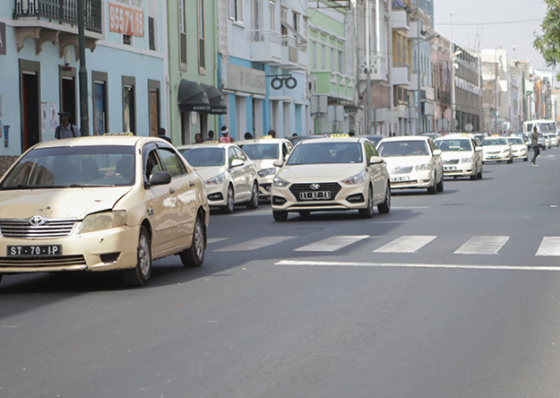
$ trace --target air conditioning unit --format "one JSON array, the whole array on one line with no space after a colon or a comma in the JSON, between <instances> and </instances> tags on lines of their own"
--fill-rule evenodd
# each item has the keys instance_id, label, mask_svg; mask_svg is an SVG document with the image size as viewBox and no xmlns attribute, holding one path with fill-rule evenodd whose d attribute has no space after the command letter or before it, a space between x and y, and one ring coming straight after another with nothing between
<instances>
[{"instance_id":1,"label":"air conditioning unit","mask_svg":"<svg viewBox=\"0 0 560 398\"><path fill-rule=\"evenodd\" d=\"M315 76L309 76L309 93L311 96L317 94L317 77Z\"/></svg>"}]
</instances>

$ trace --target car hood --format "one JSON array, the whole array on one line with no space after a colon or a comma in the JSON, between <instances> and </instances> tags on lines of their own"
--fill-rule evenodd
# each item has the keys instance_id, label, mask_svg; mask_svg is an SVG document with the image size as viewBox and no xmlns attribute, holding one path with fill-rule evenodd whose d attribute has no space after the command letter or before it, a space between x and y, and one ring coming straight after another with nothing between
<instances>
[{"instance_id":1,"label":"car hood","mask_svg":"<svg viewBox=\"0 0 560 398\"><path fill-rule=\"evenodd\" d=\"M441 157L444 161L454 160L467 158L472 157L474 156L473 152L465 151L459 152L461 151L456 151L458 152L442 152Z\"/></svg>"},{"instance_id":2,"label":"car hood","mask_svg":"<svg viewBox=\"0 0 560 398\"><path fill-rule=\"evenodd\" d=\"M362 162L357 164L325 164L303 165L296 165L284 166L277 174L278 177L290 182L331 182L340 181L358 174L365 169L365 165Z\"/></svg>"},{"instance_id":3,"label":"car hood","mask_svg":"<svg viewBox=\"0 0 560 398\"><path fill-rule=\"evenodd\" d=\"M490 152L499 151L509 150L510 147L506 145L489 145L487 146L483 146L483 151L485 152L492 151Z\"/></svg>"},{"instance_id":4,"label":"car hood","mask_svg":"<svg viewBox=\"0 0 560 398\"><path fill-rule=\"evenodd\" d=\"M412 167L421 164L427 164L431 162L432 156L398 156L396 157L385 157L383 158L387 164L387 169L392 170L398 167Z\"/></svg>"},{"instance_id":5,"label":"car hood","mask_svg":"<svg viewBox=\"0 0 560 398\"><path fill-rule=\"evenodd\" d=\"M132 187L91 187L89 188L63 188L28 190L5 190L1 192L0 211L0 219L24 219L38 215L47 218L69 218L82 219L89 214L112 209L119 200L130 191Z\"/></svg>"},{"instance_id":6,"label":"car hood","mask_svg":"<svg viewBox=\"0 0 560 398\"><path fill-rule=\"evenodd\" d=\"M217 166L213 167L198 167L194 168L196 172L200 175L204 182L205 181L212 178L217 176L227 171L227 168L224 166Z\"/></svg>"}]
</instances>

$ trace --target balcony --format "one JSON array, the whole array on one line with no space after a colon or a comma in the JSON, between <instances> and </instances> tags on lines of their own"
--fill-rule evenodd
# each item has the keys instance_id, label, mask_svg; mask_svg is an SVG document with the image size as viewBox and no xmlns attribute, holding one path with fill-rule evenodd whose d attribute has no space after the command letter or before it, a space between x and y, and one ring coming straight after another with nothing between
<instances>
[{"instance_id":1,"label":"balcony","mask_svg":"<svg viewBox=\"0 0 560 398\"><path fill-rule=\"evenodd\" d=\"M397 31L406 32L410 32L410 26L408 13L403 9L399 9L397 10L393 9L392 14L392 29Z\"/></svg>"},{"instance_id":2,"label":"balcony","mask_svg":"<svg viewBox=\"0 0 560 398\"><path fill-rule=\"evenodd\" d=\"M407 65L396 64L392 69L392 82L393 86L410 86L411 82L410 73L410 67Z\"/></svg>"},{"instance_id":3,"label":"balcony","mask_svg":"<svg viewBox=\"0 0 560 398\"><path fill-rule=\"evenodd\" d=\"M388 81L387 58L383 55L375 54L370 57L370 64L369 68L370 72L370 79L373 81ZM367 80L367 71L368 69L364 50L358 50L359 68L359 73L358 78L361 82Z\"/></svg>"},{"instance_id":4,"label":"balcony","mask_svg":"<svg viewBox=\"0 0 560 398\"><path fill-rule=\"evenodd\" d=\"M43 44L50 40L53 44L60 43L61 55L62 58L65 48L69 45L78 46L78 17L77 12L78 0L14 0L15 4L13 16L17 42L18 52L22 49L27 38L34 38L36 42L36 53L40 54ZM93 51L97 40L102 39L102 0L84 0L85 18L84 22L86 31L86 47Z\"/></svg>"},{"instance_id":5,"label":"balcony","mask_svg":"<svg viewBox=\"0 0 560 398\"><path fill-rule=\"evenodd\" d=\"M270 64L288 69L296 69L307 70L307 45L294 37L287 35L281 35L277 32L264 30L254 30L250 32L251 50L251 57L252 61Z\"/></svg>"}]
</instances>

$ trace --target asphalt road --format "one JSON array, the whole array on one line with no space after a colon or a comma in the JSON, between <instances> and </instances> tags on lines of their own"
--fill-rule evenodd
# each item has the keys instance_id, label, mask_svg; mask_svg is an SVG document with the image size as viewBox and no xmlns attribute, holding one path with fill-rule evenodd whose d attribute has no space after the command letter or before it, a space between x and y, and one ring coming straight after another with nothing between
<instances>
[{"instance_id":1,"label":"asphalt road","mask_svg":"<svg viewBox=\"0 0 560 398\"><path fill-rule=\"evenodd\" d=\"M184 269L176 256L157 262L147 288L125 289L115 275L29 275L5 276L0 287L0 397L255 397L259 398L370 397L551 397L560 395L560 188L559 183L560 149L543 151L537 168L521 161L484 165L484 180L445 180L445 192L430 196L423 191L394 192L392 213L363 220L355 213L313 213L309 218L292 214L286 223L274 223L269 206L263 203L256 212L240 208L232 215L212 214L205 264L200 269Z\"/></svg>"}]
</instances>

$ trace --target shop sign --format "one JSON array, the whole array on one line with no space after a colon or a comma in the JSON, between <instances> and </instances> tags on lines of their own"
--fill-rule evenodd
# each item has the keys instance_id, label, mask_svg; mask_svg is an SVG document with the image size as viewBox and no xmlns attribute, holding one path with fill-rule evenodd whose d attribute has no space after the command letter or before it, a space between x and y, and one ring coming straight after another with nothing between
<instances>
[{"instance_id":1,"label":"shop sign","mask_svg":"<svg viewBox=\"0 0 560 398\"><path fill-rule=\"evenodd\" d=\"M144 25L143 0L111 0L109 3L109 31L132 36L144 37Z\"/></svg>"},{"instance_id":2,"label":"shop sign","mask_svg":"<svg viewBox=\"0 0 560 398\"><path fill-rule=\"evenodd\" d=\"M266 75L264 71L234 65L230 63L227 66L227 81L225 88L229 90L245 92L255 94L266 95Z\"/></svg>"}]
</instances>

